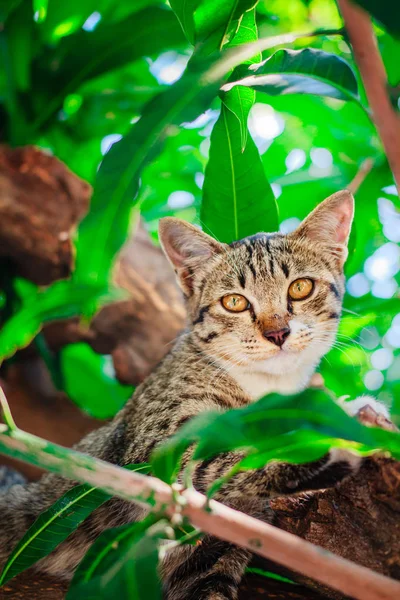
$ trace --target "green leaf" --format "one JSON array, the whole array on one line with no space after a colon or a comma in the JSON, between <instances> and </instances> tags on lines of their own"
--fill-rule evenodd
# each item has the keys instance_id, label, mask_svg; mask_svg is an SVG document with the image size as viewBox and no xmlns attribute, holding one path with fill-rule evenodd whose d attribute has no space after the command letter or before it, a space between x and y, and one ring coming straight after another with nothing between
<instances>
[{"instance_id":1,"label":"green leaf","mask_svg":"<svg viewBox=\"0 0 400 600\"><path fill-rule=\"evenodd\" d=\"M307 48L300 50L281 49L277 51L269 58L259 64L250 65L247 69L242 66L235 70L230 82L223 86L223 90L230 90L238 85L247 86L271 95L300 94L312 94L344 100L359 100L357 80L354 73L348 63L337 55L313 48Z\"/></svg>"},{"instance_id":2,"label":"green leaf","mask_svg":"<svg viewBox=\"0 0 400 600\"><path fill-rule=\"evenodd\" d=\"M115 597L124 598L128 597L137 600L161 600L161 584L157 570L158 566L158 547L160 539L165 538L165 529L168 524L166 520L157 521L157 516L149 515L143 521L108 530L103 533L93 544L76 570L67 595L67 600L98 600L98 598L114 600Z\"/></svg>"},{"instance_id":3,"label":"green leaf","mask_svg":"<svg viewBox=\"0 0 400 600\"><path fill-rule=\"evenodd\" d=\"M62 371L63 387L69 398L73 400L78 406L95 418L100 419L112 418L125 404L132 394L134 388L118 382L113 371L112 360L110 356L100 355L92 350L87 344L80 343L78 344L71 344L63 348L60 353L60 366Z\"/></svg>"},{"instance_id":4,"label":"green leaf","mask_svg":"<svg viewBox=\"0 0 400 600\"><path fill-rule=\"evenodd\" d=\"M37 15L36 22L41 23L46 20L48 5L48 1L50 0L33 0L33 6L34 14Z\"/></svg>"},{"instance_id":5,"label":"green leaf","mask_svg":"<svg viewBox=\"0 0 400 600\"><path fill-rule=\"evenodd\" d=\"M244 13L254 7L258 0L171 0L170 4L176 15L188 40L192 45L199 44L203 44L202 52L209 53L222 48L235 34Z\"/></svg>"},{"instance_id":6,"label":"green leaf","mask_svg":"<svg viewBox=\"0 0 400 600\"><path fill-rule=\"evenodd\" d=\"M154 98L145 106L140 119L127 135L113 145L104 158L96 178L90 211L79 227L77 270L75 274L77 279L107 281L113 260L126 239L129 230L131 213L137 198L139 176L144 165L155 153L170 125L193 120L208 107L222 80L235 64L246 58L242 46L222 56L218 54L200 62L196 61L174 85ZM230 212L227 226L234 233L236 224L244 236L255 226L255 219L269 210L270 214L260 224L272 222L272 213L275 208L272 192L266 181L258 153L254 144L249 142L239 172L235 173L235 190L238 184L237 200ZM236 167L237 153L241 154L240 141L235 131L235 140L226 177L232 178L231 168ZM226 152L231 141L230 135L222 123L223 132L214 134L220 139L220 152ZM248 199L248 180L256 182L251 191L258 193L257 198ZM234 114L227 114L225 120L233 120L232 128L241 129ZM221 210L225 212L223 202L227 194L224 188L218 198ZM206 225L213 229L214 220L211 216L207 223L207 207L206 203ZM217 160L211 163L211 170L218 169ZM246 206L241 205L245 194ZM244 172L250 167L251 173ZM250 208L250 218L246 215Z\"/></svg>"},{"instance_id":7,"label":"green leaf","mask_svg":"<svg viewBox=\"0 0 400 600\"><path fill-rule=\"evenodd\" d=\"M222 95L221 114L212 131L208 165L206 167L200 218L204 229L220 241L229 243L260 231L274 231L278 229L278 216L275 198L266 176L258 150L252 138L248 135L247 120L255 98L254 92L242 86L235 86L232 90ZM244 43L257 40L257 33L254 10L244 15L238 32L230 46L239 46Z\"/></svg>"},{"instance_id":8,"label":"green leaf","mask_svg":"<svg viewBox=\"0 0 400 600\"><path fill-rule=\"evenodd\" d=\"M242 409L231 410L221 414L216 411L200 415L187 423L171 438L154 451L151 462L155 475L170 483L178 472L183 454L193 443L197 443L193 456L193 460L202 460L223 452L239 450L249 456L243 464L247 468L254 468L260 466L273 459L289 460L296 461L296 456L300 455L301 461L309 461L324 454L328 446L328 442L340 446L351 447L364 452L376 449L384 449L392 453L395 458L400 457L400 436L396 433L363 426L355 419L350 417L328 396L323 391L308 390L295 396L281 396L274 394L267 396L255 403ZM301 450L301 444L310 438L310 446ZM308 433L298 433L303 430Z\"/></svg>"},{"instance_id":9,"label":"green leaf","mask_svg":"<svg viewBox=\"0 0 400 600\"><path fill-rule=\"evenodd\" d=\"M28 296L20 309L5 323L0 332L0 360L10 357L20 348L27 346L39 331L44 323L53 320L78 316L84 313L89 305L97 306L114 301L121 298L121 291L97 284L77 284L66 281L61 281L54 284L45 290Z\"/></svg>"},{"instance_id":10,"label":"green leaf","mask_svg":"<svg viewBox=\"0 0 400 600\"><path fill-rule=\"evenodd\" d=\"M209 159L205 173L201 211L201 221L205 230L220 241L229 243L261 231L276 231L279 226L276 202L271 188L267 179L257 147L249 135L245 149L242 153L241 144L242 140L240 124L236 116L223 104L220 116L212 132Z\"/></svg>"},{"instance_id":11,"label":"green leaf","mask_svg":"<svg viewBox=\"0 0 400 600\"><path fill-rule=\"evenodd\" d=\"M31 128L37 130L42 128L46 121L62 107L65 98L71 93L75 93L82 84L94 78L122 67L144 56L153 56L163 51L181 48L184 44L184 38L174 14L164 7L154 6L128 16L124 20L114 23L100 23L94 31L81 30L63 39L52 53L45 52L33 63L33 78L44 86L48 97L48 103L37 107L37 117ZM85 61L82 61L82 48L85 48Z\"/></svg>"},{"instance_id":12,"label":"green leaf","mask_svg":"<svg viewBox=\"0 0 400 600\"><path fill-rule=\"evenodd\" d=\"M112 497L108 494L86 484L73 487L60 498L48 509L41 514L18 543L4 566L0 579L0 586L49 554L62 542L98 507ZM129 470L149 472L149 468L147 464L130 465Z\"/></svg>"}]
</instances>

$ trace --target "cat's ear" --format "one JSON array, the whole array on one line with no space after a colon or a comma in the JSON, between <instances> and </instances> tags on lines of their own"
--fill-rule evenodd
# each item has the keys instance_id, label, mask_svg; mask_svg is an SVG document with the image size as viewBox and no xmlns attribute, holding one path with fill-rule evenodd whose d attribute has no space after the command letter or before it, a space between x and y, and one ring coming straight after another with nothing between
<instances>
[{"instance_id":1,"label":"cat's ear","mask_svg":"<svg viewBox=\"0 0 400 600\"><path fill-rule=\"evenodd\" d=\"M342 190L328 197L311 212L293 233L292 235L304 237L320 243L326 250L334 253L338 258L342 266L348 255L347 246L354 214L354 199L351 193L346 190Z\"/></svg>"},{"instance_id":2,"label":"cat's ear","mask_svg":"<svg viewBox=\"0 0 400 600\"><path fill-rule=\"evenodd\" d=\"M202 266L214 255L222 252L226 249L226 245L222 244L203 232L195 226L176 218L167 217L160 219L159 226L159 238L164 252L171 263L178 277L181 286L184 292L188 295L193 291L193 281L195 273L201 270Z\"/></svg>"}]
</instances>

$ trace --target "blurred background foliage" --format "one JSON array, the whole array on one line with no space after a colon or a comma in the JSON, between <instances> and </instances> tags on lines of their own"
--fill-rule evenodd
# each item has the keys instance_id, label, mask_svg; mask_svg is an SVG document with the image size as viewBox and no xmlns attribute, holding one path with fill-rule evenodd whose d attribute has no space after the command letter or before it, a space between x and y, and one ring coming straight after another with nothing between
<instances>
[{"instance_id":1,"label":"blurred background foliage","mask_svg":"<svg viewBox=\"0 0 400 600\"><path fill-rule=\"evenodd\" d=\"M172 214L210 229L214 212L225 208L223 201L205 189L203 200L204 172L209 184L219 166L208 162L211 135L222 105L215 92L188 112L176 114L151 146L150 160L140 152L149 139L141 134L158 110L162 113L178 79L188 73L187 66L197 37L207 28L207 13L199 23L185 23L187 38L182 31L182 3L155 1L71 0L63 4L54 0L0 0L0 141L15 146L34 144L63 160L71 170L95 186L91 210L77 232L77 270L67 287L63 281L46 290L47 313L40 308L44 293L22 279L12 282L18 299L10 313L3 295L1 351L4 359L36 334L44 320L72 314L91 314L111 291L107 286L112 261L130 231L133 210L139 211L155 243L158 219ZM289 33L313 33L283 47L298 50L311 48L335 55L349 65L359 85L353 95L351 78L343 87L337 78L334 94L302 93L280 81L257 87L248 98L249 132L260 155L266 207L271 207L271 216L258 220L267 228L277 200L280 231L289 232L323 198L349 184L367 158L374 164L356 195L356 216L346 273L348 278L344 312L338 343L322 363L321 370L328 387L341 396L370 392L392 407L394 418L400 421L400 314L399 302L400 264L400 225L399 202L389 167L369 114L367 102L335 2L331 0L260 0L255 7L259 38ZM56 360L62 376L59 383L82 408L99 417L111 416L129 396L131 389L116 382L110 358L97 355L84 344L65 347ZM374 26L390 82L393 103L397 106L400 72L400 42L393 35L399 34L396 22L389 17L390 2L363 2L380 20ZM108 203L106 177L114 163L116 180L120 181L123 154L138 160L135 185L113 195ZM216 30L208 34L203 55L213 55ZM75 298L77 282L87 285L84 302ZM226 33L219 46L235 44L235 36ZM101 222L112 223L112 238L99 226ZM355 100L340 100L344 88ZM263 60L275 53L275 48L263 52ZM248 11L254 3L240 3ZM110 393L98 394L103 385ZM98 407L99 394L106 405ZM134 154L132 140L139 145ZM223 15L224 1L218 3ZM118 149L121 138L127 142Z\"/></svg>"}]
</instances>

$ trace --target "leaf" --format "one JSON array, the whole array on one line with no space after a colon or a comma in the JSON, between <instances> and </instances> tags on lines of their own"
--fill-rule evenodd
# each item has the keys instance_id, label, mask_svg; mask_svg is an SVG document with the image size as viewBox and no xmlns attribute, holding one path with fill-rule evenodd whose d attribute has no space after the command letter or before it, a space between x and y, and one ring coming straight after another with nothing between
<instances>
[{"instance_id":1,"label":"leaf","mask_svg":"<svg viewBox=\"0 0 400 600\"><path fill-rule=\"evenodd\" d=\"M48 6L48 1L50 0L33 0L33 6L34 14L37 15L36 21L41 24L46 18Z\"/></svg>"},{"instance_id":2,"label":"leaf","mask_svg":"<svg viewBox=\"0 0 400 600\"><path fill-rule=\"evenodd\" d=\"M254 101L254 92L240 86L236 86L221 97L223 103L220 116L215 125L211 134L209 160L206 168L201 209L201 222L206 231L221 241L229 243L260 231L276 231L279 225L275 198L266 176L258 150L254 142L248 134L247 123L249 113ZM257 40L254 11L247 13L243 18L238 33L232 42L232 46Z\"/></svg>"},{"instance_id":3,"label":"leaf","mask_svg":"<svg viewBox=\"0 0 400 600\"><path fill-rule=\"evenodd\" d=\"M36 520L19 542L8 559L5 565L0 578L0 586L49 554L62 542L98 507L112 497L108 494L88 485L84 484L72 488L61 497L48 509L39 515ZM129 470L149 472L148 464L130 465Z\"/></svg>"},{"instance_id":4,"label":"leaf","mask_svg":"<svg viewBox=\"0 0 400 600\"><path fill-rule=\"evenodd\" d=\"M54 284L45 290L29 295L22 306L4 325L0 331L0 360L10 357L20 348L27 346L41 329L43 323L53 320L78 316L85 312L89 305L96 306L114 301L121 297L121 291L97 284L77 284L66 281L61 281Z\"/></svg>"},{"instance_id":5,"label":"leaf","mask_svg":"<svg viewBox=\"0 0 400 600\"><path fill-rule=\"evenodd\" d=\"M83 280L104 281L108 279L113 260L126 239L129 229L131 213L137 199L139 176L144 165L155 153L170 125L193 120L207 108L217 91L224 76L239 62L247 58L245 46L241 46L222 56L218 54L193 64L175 84L154 98L145 106L140 119L127 135L112 146L105 156L96 178L90 212L80 225L77 250L78 256L75 278ZM233 232L236 223L245 236L254 225L255 218L270 210L270 222L267 215L260 224L272 222L273 195L267 183L255 145L249 143L246 149L245 160L239 173L235 173L235 181L239 186L238 202L234 203L235 210L230 211L227 228ZM222 134L215 134L221 140L219 152L225 152L230 141L222 126ZM233 149L235 156L231 155L232 160L237 159L237 153L241 154L240 138ZM219 208L225 213L223 203L227 190L221 190ZM227 120L233 120L232 127L239 128L236 117L231 114L226 116ZM248 191L258 192L259 196L249 200L247 196ZM257 182L252 191L248 187L248 180ZM211 163L211 169L218 169L219 163L216 155L215 164ZM266 45L280 43L278 39L267 41ZM205 222L210 228L215 222L210 215L210 223ZM246 207L240 204L246 193ZM231 166L236 164L230 161L229 173L232 178ZM251 176L244 171L251 168ZM250 217L245 215L250 208ZM214 143L215 153L219 151Z\"/></svg>"},{"instance_id":6,"label":"leaf","mask_svg":"<svg viewBox=\"0 0 400 600\"><path fill-rule=\"evenodd\" d=\"M152 469L155 475L169 483L179 469L182 456L189 446L196 442L193 460L202 460L223 452L239 450L249 456L243 464L248 468L255 468L272 459L295 460L299 451L302 461L312 460L326 452L328 438L338 438L339 441L330 441L336 445L342 446L344 442L353 442L362 446L350 445L364 452L379 448L387 450L395 457L400 457L400 436L396 433L366 427L347 415L331 398L321 391L309 390L295 396L281 396L272 394L247 407L228 411L222 414L216 411L199 415L187 423L171 438L155 450L151 458ZM300 451L300 446L310 437L310 446ZM308 434L298 433L302 430L306 430ZM257 453L266 453L260 458Z\"/></svg>"},{"instance_id":7,"label":"leaf","mask_svg":"<svg viewBox=\"0 0 400 600\"><path fill-rule=\"evenodd\" d=\"M62 349L60 353L60 366L62 373L63 387L69 398L73 400L83 410L95 418L100 419L112 418L125 404L132 394L134 387L123 385L116 379L111 357L102 355L95 352L85 343L77 344L70 344Z\"/></svg>"},{"instance_id":8,"label":"leaf","mask_svg":"<svg viewBox=\"0 0 400 600\"><path fill-rule=\"evenodd\" d=\"M269 58L259 64L251 65L247 68L239 67L234 73L230 82L224 85L222 89L228 91L238 85L246 86L273 95L296 94L312 94L344 100L355 100L359 101L357 81L353 71L346 61L337 55L313 48L308 48L300 50L282 49L277 51Z\"/></svg>"},{"instance_id":9,"label":"leaf","mask_svg":"<svg viewBox=\"0 0 400 600\"><path fill-rule=\"evenodd\" d=\"M176 15L188 40L192 45L199 44L204 45L200 52L208 54L223 47L231 38L236 33L240 20L244 13L254 7L258 0L171 0L170 4Z\"/></svg>"},{"instance_id":10,"label":"leaf","mask_svg":"<svg viewBox=\"0 0 400 600\"><path fill-rule=\"evenodd\" d=\"M392 0L356 0L354 1L366 10L375 18L384 25L384 27L396 37L400 39L400 22L399 7L397 2Z\"/></svg>"},{"instance_id":11,"label":"leaf","mask_svg":"<svg viewBox=\"0 0 400 600\"><path fill-rule=\"evenodd\" d=\"M114 600L116 596L122 598L128 597L137 600L161 600L161 583L157 572L158 562L158 543L165 535L165 529L168 524L166 520L157 521L157 517L151 514L142 521L105 531L93 544L76 570L67 595L67 600L98 600L98 598Z\"/></svg>"},{"instance_id":12,"label":"leaf","mask_svg":"<svg viewBox=\"0 0 400 600\"><path fill-rule=\"evenodd\" d=\"M120 22L100 24L94 31L81 30L62 39L54 52L42 54L33 65L33 78L42 84L46 91L48 103L39 105L36 110L37 116L32 128L36 130L40 129L52 115L62 107L65 98L70 94L76 92L82 84L94 78L133 62L144 56L153 56L170 49L178 49L184 44L184 38L173 12L163 7L152 6L130 15ZM82 48L85 48L85 61L82 61Z\"/></svg>"}]
</instances>

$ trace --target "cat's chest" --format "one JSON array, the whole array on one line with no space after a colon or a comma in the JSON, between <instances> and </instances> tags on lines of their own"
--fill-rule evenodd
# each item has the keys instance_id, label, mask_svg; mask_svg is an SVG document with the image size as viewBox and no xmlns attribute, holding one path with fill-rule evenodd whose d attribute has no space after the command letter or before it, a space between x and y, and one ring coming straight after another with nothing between
<instances>
[{"instance_id":1,"label":"cat's chest","mask_svg":"<svg viewBox=\"0 0 400 600\"><path fill-rule=\"evenodd\" d=\"M230 374L244 391L249 395L252 400L256 400L270 393L277 393L285 395L294 394L302 390L307 384L308 378L294 374L287 374L284 376L279 376L266 373L248 372L237 369L236 371L230 371Z\"/></svg>"}]
</instances>

